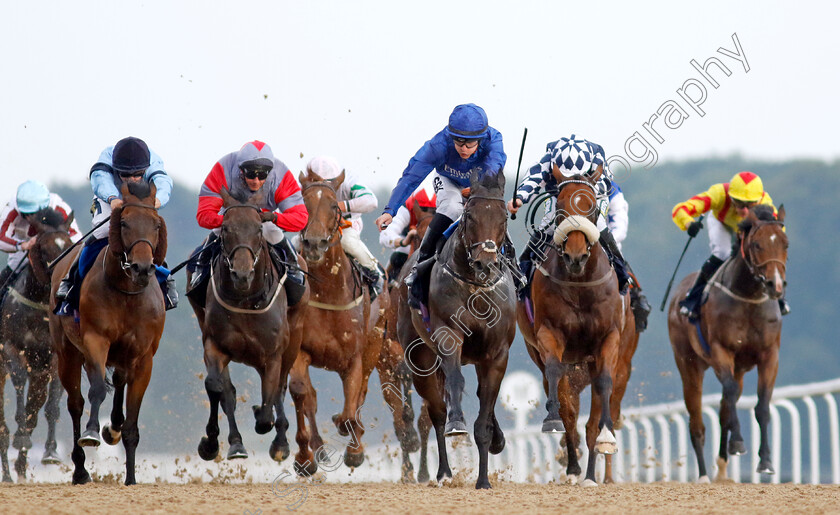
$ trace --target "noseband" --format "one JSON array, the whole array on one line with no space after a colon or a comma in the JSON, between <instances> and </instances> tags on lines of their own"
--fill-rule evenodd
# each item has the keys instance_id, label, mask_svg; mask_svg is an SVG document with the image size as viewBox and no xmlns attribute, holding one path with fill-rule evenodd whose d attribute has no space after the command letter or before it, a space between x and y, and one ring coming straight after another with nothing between
<instances>
[{"instance_id":1,"label":"noseband","mask_svg":"<svg viewBox=\"0 0 840 515\"><path fill-rule=\"evenodd\" d=\"M470 255L469 259L471 266L474 261L471 257L471 253L474 248L481 246L481 251L496 254L500 253L500 249L496 242L489 239L469 245ZM494 201L501 201L504 205L505 201L503 198L491 197L479 195L473 195L471 194L467 200L467 204L474 199L480 199Z\"/></svg>"},{"instance_id":2,"label":"noseband","mask_svg":"<svg viewBox=\"0 0 840 515\"><path fill-rule=\"evenodd\" d=\"M569 233L579 230L584 233L587 243L586 253L589 254L594 243L598 241L596 224L589 220L588 216L582 215L570 215L565 209L566 216L558 225L557 220L558 211L556 200L555 203L555 223L556 227L554 239L555 244L559 245L558 249L561 254L565 254L565 244L568 238ZM592 193L595 200L593 204L594 209L597 205L597 193L593 184L588 181L579 179L569 179L559 183L556 188L556 194L558 196L563 187L569 184L583 184L587 186ZM593 225L590 227L584 226L587 222ZM561 241L556 241L562 237Z\"/></svg>"},{"instance_id":3,"label":"noseband","mask_svg":"<svg viewBox=\"0 0 840 515\"><path fill-rule=\"evenodd\" d=\"M120 259L120 268L125 271L129 269L132 263L129 259L129 255L134 247L139 243L145 243L149 245L153 253L154 253L156 249L152 242L144 238L139 238L133 242L124 250ZM123 203L122 210L126 207L138 207L140 208L151 209L157 212L157 208L148 205L137 203ZM120 213L122 216L122 211Z\"/></svg>"},{"instance_id":4,"label":"noseband","mask_svg":"<svg viewBox=\"0 0 840 515\"><path fill-rule=\"evenodd\" d=\"M223 231L220 234L220 240L223 258L229 271L233 271L233 266L231 259L237 250L241 248L245 248L251 253L254 258L251 268L255 268L260 258L260 253L250 246L243 243L235 246L229 252L225 247L224 242ZM229 210L239 208L244 208L253 209L261 216L261 210L256 206L249 204L237 204L226 207L226 211ZM259 248L262 248L263 238L262 230L260 232L260 239Z\"/></svg>"}]
</instances>

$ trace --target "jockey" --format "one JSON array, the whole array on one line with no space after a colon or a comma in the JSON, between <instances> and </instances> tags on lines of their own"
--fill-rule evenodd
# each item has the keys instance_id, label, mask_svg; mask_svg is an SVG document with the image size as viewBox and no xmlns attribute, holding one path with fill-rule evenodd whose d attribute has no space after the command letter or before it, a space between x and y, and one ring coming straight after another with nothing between
<instances>
[{"instance_id":1,"label":"jockey","mask_svg":"<svg viewBox=\"0 0 840 515\"><path fill-rule=\"evenodd\" d=\"M695 237L703 226L702 222L694 219L711 210L713 216L707 218L709 232L711 255L702 266L694 284L686 296L680 303L680 313L693 321L698 318L703 291L708 281L731 254L733 241L739 224L747 214L750 207L756 204L770 205L776 211L771 198L764 190L761 178L752 172L744 171L736 174L729 183L720 183L712 185L708 190L674 206L672 213L672 219L677 226L688 233L691 238ZM779 305L782 315L790 313L790 306L784 298L779 298Z\"/></svg>"},{"instance_id":2,"label":"jockey","mask_svg":"<svg viewBox=\"0 0 840 515\"><path fill-rule=\"evenodd\" d=\"M209 278L209 271L223 220L223 201L220 194L222 188L227 188L234 197L241 198L263 191L261 209L275 214L274 220L262 223L263 235L270 246L272 259L279 268L283 262L290 264L287 268L288 280L285 284L289 307L297 303L305 291L304 274L297 266L297 255L285 236L284 231L296 232L302 230L308 220L308 216L299 185L286 165L274 156L271 149L266 143L256 140L246 143L237 151L229 153L218 160L209 173L201 187L196 217L199 225L212 231L204 245L199 247L192 255L198 257L190 269L193 274L188 294L195 300L200 299L206 291L206 282Z\"/></svg>"},{"instance_id":3,"label":"jockey","mask_svg":"<svg viewBox=\"0 0 840 515\"><path fill-rule=\"evenodd\" d=\"M87 241L56 292L56 299L63 301L57 310L58 315L70 315L73 309L78 308L80 284L99 252L108 244L110 224L104 222L110 218L113 209L120 207L123 203L120 190L123 183L145 181L154 184L156 189L155 208L161 208L169 202L173 184L171 179L166 173L162 159L148 148L147 144L141 139L133 137L127 137L104 149L90 171L90 181L94 196L91 208L93 226L102 223ZM164 267L159 267L156 274L164 296L166 310L177 307L178 297L173 278Z\"/></svg>"},{"instance_id":4,"label":"jockey","mask_svg":"<svg viewBox=\"0 0 840 515\"><path fill-rule=\"evenodd\" d=\"M0 274L0 305L10 284L14 281L20 266L28 251L36 242L35 228L30 225L30 220L42 209L51 208L63 215L65 222L72 213L71 207L57 194L50 192L46 186L39 182L30 180L23 183L18 187L16 196L8 201L0 214L0 251L10 253L6 266ZM69 230L70 239L74 242L80 240L81 234L74 219Z\"/></svg>"},{"instance_id":5,"label":"jockey","mask_svg":"<svg viewBox=\"0 0 840 515\"><path fill-rule=\"evenodd\" d=\"M412 308L419 309L421 299L425 298L426 285L432 266L437 244L444 232L464 212L462 189L469 187L471 172L476 171L481 174L492 173L501 173L506 161L501 133L489 126L485 110L471 103L456 106L450 116L448 125L423 145L409 162L392 193L388 203L376 223L380 231L388 226L399 208L432 170L436 171L433 182L437 198L436 213L430 223L418 253L418 260L405 281L409 289L409 303Z\"/></svg>"},{"instance_id":6,"label":"jockey","mask_svg":"<svg viewBox=\"0 0 840 515\"><path fill-rule=\"evenodd\" d=\"M603 148L597 144L573 135L548 143L543 157L529 168L527 176L518 187L515 199L508 202L508 210L515 214L521 206L531 201L544 189L554 189L559 185L551 170L555 164L563 176L570 177L577 175L592 177L601 166L602 172L595 187L596 203L599 214L596 227L601 231L599 241L609 257L618 278L619 291L623 296L632 279L627 270L628 266L620 251L620 247L612 231L614 227L623 241L627 231L627 205L623 195L614 183ZM520 257L520 270L526 278L530 278L533 265L533 258L544 259L543 249L551 238L546 232L555 224L554 201L552 197L546 208L546 213L538 230L532 236L526 249ZM646 320L650 307L638 284L634 283L635 293L631 292L631 304L641 332L646 326ZM613 224L609 224L607 216L612 208ZM527 295L527 287L520 290L520 296Z\"/></svg>"},{"instance_id":7,"label":"jockey","mask_svg":"<svg viewBox=\"0 0 840 515\"><path fill-rule=\"evenodd\" d=\"M388 227L381 231L379 241L383 247L394 249L390 257L388 273L390 278L395 281L398 276L410 253L410 246L417 233L416 228L417 222L413 206L415 202L424 213L435 209L436 203L436 196L433 192L419 187L397 211Z\"/></svg>"},{"instance_id":8,"label":"jockey","mask_svg":"<svg viewBox=\"0 0 840 515\"><path fill-rule=\"evenodd\" d=\"M352 225L341 230L341 245L343 250L361 265L365 279L369 283L371 300L375 299L382 291L384 284L384 278L380 273L377 261L361 239L360 235L363 225L361 214L373 211L377 206L377 199L371 190L359 183L356 177L352 175L346 175L336 194L340 211L344 220L349 221ZM339 176L344 170L334 158L323 156L313 158L307 165L307 169L326 180L334 179Z\"/></svg>"}]
</instances>

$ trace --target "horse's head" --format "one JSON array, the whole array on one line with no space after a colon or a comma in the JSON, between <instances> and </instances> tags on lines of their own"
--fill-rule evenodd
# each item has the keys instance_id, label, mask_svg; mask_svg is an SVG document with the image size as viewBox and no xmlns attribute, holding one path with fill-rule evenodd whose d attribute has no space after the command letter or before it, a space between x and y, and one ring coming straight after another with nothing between
<instances>
[{"instance_id":1,"label":"horse's head","mask_svg":"<svg viewBox=\"0 0 840 515\"><path fill-rule=\"evenodd\" d=\"M37 280L43 284L49 284L50 276L47 267L49 263L56 259L61 253L72 245L69 233L70 227L74 218L74 213L70 214L66 221L63 214L47 206L29 217L30 225L36 230L36 243L30 248L29 255L30 264Z\"/></svg>"},{"instance_id":2,"label":"horse's head","mask_svg":"<svg viewBox=\"0 0 840 515\"><path fill-rule=\"evenodd\" d=\"M273 220L274 212L262 212L258 206L262 204L262 193L257 193L246 199L240 200L234 197L226 188L222 188L220 194L223 200L224 215L220 231L222 258L230 273L234 288L241 291L250 288L261 253L264 242L262 227L263 222Z\"/></svg>"},{"instance_id":3,"label":"horse's head","mask_svg":"<svg viewBox=\"0 0 840 515\"><path fill-rule=\"evenodd\" d=\"M502 169L494 172L489 171L480 176L475 172L471 173L470 184L470 194L466 200L463 215L460 223L463 241L468 247L468 263L479 274L488 272L491 266L497 266L498 256L505 239L507 220L507 212L505 208L504 195L505 178Z\"/></svg>"},{"instance_id":4,"label":"horse's head","mask_svg":"<svg viewBox=\"0 0 840 515\"><path fill-rule=\"evenodd\" d=\"M109 244L110 250L120 258L121 266L137 286L145 287L154 274L156 265L162 264L167 252L167 234L165 222L158 214L155 207L156 189L155 184L144 181L127 182L122 185L121 190L124 203L112 212L110 223Z\"/></svg>"},{"instance_id":5,"label":"horse's head","mask_svg":"<svg viewBox=\"0 0 840 515\"><path fill-rule=\"evenodd\" d=\"M432 207L423 207L415 200L412 205L412 214L416 223L412 228L409 228L415 232L410 241L410 251L412 253L418 249L424 237L430 223L436 212L436 208Z\"/></svg>"},{"instance_id":6,"label":"horse's head","mask_svg":"<svg viewBox=\"0 0 840 515\"><path fill-rule=\"evenodd\" d=\"M788 239L783 229L784 225L785 211L783 206L779 207L778 214L774 216L772 207L764 205L756 205L750 209L746 217L739 225L739 244L741 256L756 279L762 283L768 295L772 298L777 299L783 297L786 284L785 273L788 244Z\"/></svg>"},{"instance_id":7,"label":"horse's head","mask_svg":"<svg viewBox=\"0 0 840 515\"><path fill-rule=\"evenodd\" d=\"M556 228L554 235L554 242L559 248L565 264L572 275L577 275L582 273L590 254L590 249L599 240L599 232L596 226L598 216L595 185L603 170L602 166L591 176L576 175L569 177L562 175L557 165L553 163L552 172L558 183L558 191L556 200L555 215Z\"/></svg>"},{"instance_id":8,"label":"horse's head","mask_svg":"<svg viewBox=\"0 0 840 515\"><path fill-rule=\"evenodd\" d=\"M341 228L343 221L337 198L337 192L345 177L344 171L335 179L325 180L307 167L307 172L299 175L304 202L309 215L307 223L300 235L302 246L302 255L308 262L320 263L324 260L326 251L340 241L339 229Z\"/></svg>"}]
</instances>

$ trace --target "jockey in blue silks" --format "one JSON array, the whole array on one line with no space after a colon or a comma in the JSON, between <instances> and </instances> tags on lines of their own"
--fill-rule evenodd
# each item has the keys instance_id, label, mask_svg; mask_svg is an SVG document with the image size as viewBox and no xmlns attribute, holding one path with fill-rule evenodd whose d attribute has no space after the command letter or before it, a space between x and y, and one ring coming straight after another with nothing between
<instances>
[{"instance_id":1,"label":"jockey in blue silks","mask_svg":"<svg viewBox=\"0 0 840 515\"><path fill-rule=\"evenodd\" d=\"M409 305L419 310L420 301L425 298L424 289L432 264L437 244L446 229L461 216L464 208L463 204L462 189L469 187L471 173L477 170L479 174L492 173L502 173L506 160L501 133L489 125L485 110L474 104L470 103L456 106L450 116L448 125L431 139L412 157L392 193L383 213L376 222L380 231L389 225L397 210L428 175L434 170L433 186L437 198L436 211L418 251L418 260L405 280L409 288Z\"/></svg>"}]
</instances>

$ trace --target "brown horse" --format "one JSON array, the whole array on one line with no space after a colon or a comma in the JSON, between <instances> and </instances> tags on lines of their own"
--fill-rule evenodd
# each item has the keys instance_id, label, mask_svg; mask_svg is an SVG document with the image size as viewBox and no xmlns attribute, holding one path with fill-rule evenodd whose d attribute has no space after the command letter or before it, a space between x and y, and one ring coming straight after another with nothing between
<instances>
[{"instance_id":1,"label":"brown horse","mask_svg":"<svg viewBox=\"0 0 840 515\"><path fill-rule=\"evenodd\" d=\"M479 470L476 489L491 488L488 476L488 453L498 454L504 449L505 439L494 413L498 391L506 369L509 349L515 334L515 289L510 271L503 264L499 252L505 240L507 221L504 199L504 174L499 171L481 176L474 172L471 178L470 194L457 228L445 244L431 272L428 322L423 314L408 308L406 286L401 283L398 319L398 334L410 366L417 391L427 404L429 414L436 433L439 457L438 482L452 477L445 448L445 436L466 434L467 429L461 404L464 382L460 367L464 364L475 364L478 381L479 412L474 425L475 439L479 453ZM416 254L405 265L407 271L416 260Z\"/></svg>"},{"instance_id":2,"label":"brown horse","mask_svg":"<svg viewBox=\"0 0 840 515\"><path fill-rule=\"evenodd\" d=\"M754 206L739 227L737 243L732 255L709 281L707 302L701 308L699 325L692 324L685 316L679 315L679 302L694 282L696 273L689 275L680 284L671 300L668 315L669 334L677 366L681 374L685 404L689 414L690 433L699 468L699 482L709 482L704 459L705 428L702 418L702 399L703 377L707 368L711 367L722 384L723 390L720 411L721 437L717 462L719 478L725 478L728 454L737 455L746 453L735 405L742 392L744 373L758 366L758 400L755 410L755 416L760 428L759 463L757 473L774 474L768 441L769 406L777 374L782 320L777 300L784 295L788 240L784 230L785 211L782 206L775 217L771 206Z\"/></svg>"},{"instance_id":3,"label":"brown horse","mask_svg":"<svg viewBox=\"0 0 840 515\"><path fill-rule=\"evenodd\" d=\"M325 180L309 169L299 177L309 218L301 234L302 254L309 266L311 298L304 315L305 332L298 357L292 369L289 387L295 404L298 425L296 439L300 449L295 458L295 470L302 475L312 475L317 469L315 451L318 462L327 462L331 454L325 447L316 425L317 397L309 376L309 367L313 366L337 372L341 378L344 394L344 410L332 418L341 436L351 436L344 455L344 463L350 468L360 466L364 459L364 450L361 440L364 430L359 413L367 393L369 376L379 360L383 337L382 327L376 328L388 303L388 293L381 295L372 303L359 275L340 245L342 219L336 193L344 179L344 173L332 180ZM306 417L311 425L307 429Z\"/></svg>"},{"instance_id":4,"label":"brown horse","mask_svg":"<svg viewBox=\"0 0 840 515\"><path fill-rule=\"evenodd\" d=\"M412 390L411 374L404 361L403 352L397 336L397 307L399 303L399 289L392 286L389 290L390 302L384 316L386 331L377 368L380 378L383 396L391 409L396 433L401 446L402 456L402 471L401 478L403 482L414 482L413 468L409 454L420 449L420 467L418 471L418 482L428 482L427 447L428 437L431 425L427 409L423 408L418 420L419 438L413 427L414 412L411 400ZM405 238L409 244L409 255L413 254L419 246L431 220L435 212L435 208L423 208L415 201L412 207L413 218L417 223L409 228L409 232ZM396 274L402 279L405 274ZM388 269L390 278L393 271Z\"/></svg>"},{"instance_id":5,"label":"brown horse","mask_svg":"<svg viewBox=\"0 0 840 515\"><path fill-rule=\"evenodd\" d=\"M16 393L17 406L15 418L18 426L12 444L19 452L14 466L20 481L25 480L28 450L32 447L31 435L38 421L38 413L46 401L45 413L48 429L43 464L60 464L61 460L56 451L55 428L59 413L59 401L63 391L56 372L57 363L52 347L47 320L50 280L48 264L72 245L69 234L73 214L66 221L63 214L48 208L37 213L31 224L36 232L36 242L28 252L27 265L12 283L0 309L0 339L3 355L0 361L0 376L4 385L8 368ZM4 387L0 386L0 459L2 459L3 481L11 481L7 455L9 436L3 408ZM28 378L30 384L25 397L24 390Z\"/></svg>"},{"instance_id":6,"label":"brown horse","mask_svg":"<svg viewBox=\"0 0 840 515\"><path fill-rule=\"evenodd\" d=\"M255 432L265 434L274 426L276 434L268 452L275 461L283 461L290 453L286 434L289 424L283 408L288 375L300 347L301 320L299 306L288 310L284 283L286 278L273 265L262 229L263 223L273 220L274 212L262 212L257 206L263 204L261 194L242 200L234 198L225 187L220 193L223 200L224 214L219 236L221 251L211 265L211 273L203 306L190 295L190 301L197 316L202 333L206 371L205 386L210 403L210 413L205 435L197 446L200 458L213 461L219 453L219 419L218 410L220 402L229 424L229 444L228 459L248 458L235 420L236 390L230 379L228 364L233 361L252 367L259 373L261 380L262 403L253 407L255 418Z\"/></svg>"},{"instance_id":7,"label":"brown horse","mask_svg":"<svg viewBox=\"0 0 840 515\"><path fill-rule=\"evenodd\" d=\"M99 409L106 396L106 367L113 367L114 401L110 424L102 428L103 439L112 446L122 438L126 454L126 485L135 484L135 454L139 439L138 417L142 400L151 376L153 359L163 331L165 316L163 295L155 279L155 265L163 262L167 250L166 225L155 209L155 185L142 182L123 184L121 191L125 203L113 211L110 221L109 244L97 256L81 287L78 323L71 317L52 314L56 304L55 293L73 259L72 254L65 257L53 270L50 300L50 330L58 360L58 371L61 382L68 394L67 403L73 425L73 445L72 458L75 468L72 479L74 485L90 482L90 476L85 468L85 454L82 447L100 445ZM81 420L84 404L81 389L81 367L86 369L89 382L90 417L85 432L81 433ZM122 407L125 398L125 415Z\"/></svg>"},{"instance_id":8,"label":"brown horse","mask_svg":"<svg viewBox=\"0 0 840 515\"><path fill-rule=\"evenodd\" d=\"M553 173L558 182L556 213L555 245L547 249L546 258L537 268L532 285L533 313L533 328L525 312L525 306L520 302L518 319L530 354L543 373L548 415L542 425L543 432L562 432L568 429L569 467L566 472L572 476L580 472L576 452L576 421L579 401L571 392L579 392L588 381L593 384L592 409L587 427L587 442L590 453L584 486L595 485L595 453L614 454L617 450L612 424L621 398L612 399L622 345L622 334L626 339L624 344L631 357L637 341L628 302L619 296L617 280L607 255L599 243L599 234L595 225L598 215L594 185L602 172L602 167L593 177L575 176L567 179L554 165ZM575 374L576 367L586 367L586 378L582 370ZM629 379L629 364L626 372Z\"/></svg>"}]
</instances>

